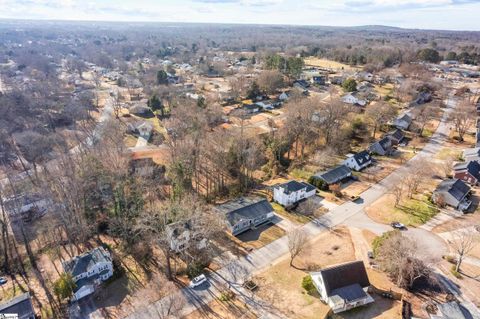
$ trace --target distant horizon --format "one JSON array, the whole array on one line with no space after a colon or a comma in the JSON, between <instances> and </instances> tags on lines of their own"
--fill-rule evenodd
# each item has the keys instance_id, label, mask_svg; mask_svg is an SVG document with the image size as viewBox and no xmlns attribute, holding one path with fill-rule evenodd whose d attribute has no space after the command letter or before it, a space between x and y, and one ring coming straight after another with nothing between
<instances>
[{"instance_id":1,"label":"distant horizon","mask_svg":"<svg viewBox=\"0 0 480 319\"><path fill-rule=\"evenodd\" d=\"M324 0L137 0L107 0L86 2L79 0L0 0L0 20L36 21L95 22L168 23L203 23L245 25L274 25L332 27L355 27L380 26L407 29L445 31L480 31L478 16L480 12L480 1L476 0L338 0L334 1Z\"/></svg>"},{"instance_id":2,"label":"distant horizon","mask_svg":"<svg viewBox=\"0 0 480 319\"><path fill-rule=\"evenodd\" d=\"M40 23L44 22L55 23L78 24L93 24L97 23L102 24L151 24L161 24L210 25L246 26L274 26L297 27L308 27L348 29L379 28L404 30L405 31L426 31L449 32L480 32L480 30L457 29L440 29L407 27L403 27L391 25L369 24L371 25L338 25L304 24L291 24L269 23L246 23L238 22L234 23L220 22L214 22L164 21L128 20L130 21L116 20L75 20L39 18L34 19L26 18L6 18L0 17L0 22L17 22L22 23L29 22Z\"/></svg>"}]
</instances>

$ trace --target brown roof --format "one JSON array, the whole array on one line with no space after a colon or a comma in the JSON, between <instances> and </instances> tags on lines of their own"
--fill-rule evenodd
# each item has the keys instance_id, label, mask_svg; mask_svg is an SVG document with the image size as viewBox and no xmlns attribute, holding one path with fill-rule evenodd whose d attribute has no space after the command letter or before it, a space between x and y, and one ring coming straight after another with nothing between
<instances>
[{"instance_id":1,"label":"brown roof","mask_svg":"<svg viewBox=\"0 0 480 319\"><path fill-rule=\"evenodd\" d=\"M370 286L370 284L365 267L363 261L355 261L327 268L320 271L322 275L326 291L328 296L331 296L332 291L336 289L348 286L355 284L359 284L363 288Z\"/></svg>"}]
</instances>

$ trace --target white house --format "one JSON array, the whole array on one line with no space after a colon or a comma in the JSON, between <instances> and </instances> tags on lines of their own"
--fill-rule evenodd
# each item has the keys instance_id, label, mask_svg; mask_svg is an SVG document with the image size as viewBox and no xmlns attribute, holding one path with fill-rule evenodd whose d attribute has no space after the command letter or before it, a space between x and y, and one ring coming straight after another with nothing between
<instances>
[{"instance_id":1,"label":"white house","mask_svg":"<svg viewBox=\"0 0 480 319\"><path fill-rule=\"evenodd\" d=\"M314 285L319 293L322 300L329 305L334 313L339 313L345 311L374 302L374 300L368 293L368 289L370 284L363 261L355 261L323 269L321 271L310 273Z\"/></svg>"},{"instance_id":2,"label":"white house","mask_svg":"<svg viewBox=\"0 0 480 319\"><path fill-rule=\"evenodd\" d=\"M98 286L113 275L113 268L112 259L109 252L102 247L98 247L90 251L79 256L77 256L70 260L62 263L65 272L71 274L76 285L76 286L72 300L78 300L94 292L97 286Z\"/></svg>"},{"instance_id":3,"label":"white house","mask_svg":"<svg viewBox=\"0 0 480 319\"><path fill-rule=\"evenodd\" d=\"M170 249L173 251L178 253L183 251L190 247L194 247L200 250L206 248L208 244L208 239L202 236L198 229L198 228L192 220L188 220L186 221L181 221L170 224L166 226L166 232L168 240L170 244Z\"/></svg>"},{"instance_id":4,"label":"white house","mask_svg":"<svg viewBox=\"0 0 480 319\"><path fill-rule=\"evenodd\" d=\"M301 200L315 195L316 191L315 187L307 183L299 182L293 180L286 183L278 185L274 187L274 200L278 203L284 206L289 206L294 204Z\"/></svg>"},{"instance_id":5,"label":"white house","mask_svg":"<svg viewBox=\"0 0 480 319\"><path fill-rule=\"evenodd\" d=\"M479 161L480 163L480 148L478 147L474 148L469 148L464 150L463 153L463 158L466 162L475 161Z\"/></svg>"},{"instance_id":6,"label":"white house","mask_svg":"<svg viewBox=\"0 0 480 319\"><path fill-rule=\"evenodd\" d=\"M366 105L367 103L365 100L361 99L360 99L353 94L352 93L348 93L342 97L342 100L343 102L348 104L362 106L362 107Z\"/></svg>"},{"instance_id":7,"label":"white house","mask_svg":"<svg viewBox=\"0 0 480 319\"><path fill-rule=\"evenodd\" d=\"M361 152L353 154L349 154L348 153L347 158L344 162L344 165L356 171L359 171L370 165L372 163L372 159L370 155L367 151L361 151Z\"/></svg>"}]
</instances>

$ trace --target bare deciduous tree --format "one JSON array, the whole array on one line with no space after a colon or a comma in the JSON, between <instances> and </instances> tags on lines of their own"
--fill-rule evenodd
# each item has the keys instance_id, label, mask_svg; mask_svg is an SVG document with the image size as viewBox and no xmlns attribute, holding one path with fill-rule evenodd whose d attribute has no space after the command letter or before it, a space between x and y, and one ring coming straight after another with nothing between
<instances>
[{"instance_id":1,"label":"bare deciduous tree","mask_svg":"<svg viewBox=\"0 0 480 319\"><path fill-rule=\"evenodd\" d=\"M290 260L290 266L294 265L293 264L293 261L306 247L308 239L307 235L304 230L300 229L302 228L297 228L289 233L288 236L288 246L290 254L291 259Z\"/></svg>"},{"instance_id":2,"label":"bare deciduous tree","mask_svg":"<svg viewBox=\"0 0 480 319\"><path fill-rule=\"evenodd\" d=\"M373 133L372 135L374 138L378 128L386 124L394 118L396 114L395 108L385 102L377 102L366 109L365 115L369 121L371 126L373 126Z\"/></svg>"},{"instance_id":3,"label":"bare deciduous tree","mask_svg":"<svg viewBox=\"0 0 480 319\"><path fill-rule=\"evenodd\" d=\"M457 255L457 259L455 269L458 273L459 272L463 260L466 255L468 255L476 245L478 241L478 235L473 231L464 229L462 230L454 231L451 238L450 243L452 247Z\"/></svg>"},{"instance_id":4,"label":"bare deciduous tree","mask_svg":"<svg viewBox=\"0 0 480 319\"><path fill-rule=\"evenodd\" d=\"M455 130L459 137L459 139L462 143L464 140L464 136L474 123L474 118L471 113L475 111L474 110L473 105L467 100L462 100L459 104L451 114L450 116L450 120L454 126Z\"/></svg>"}]
</instances>

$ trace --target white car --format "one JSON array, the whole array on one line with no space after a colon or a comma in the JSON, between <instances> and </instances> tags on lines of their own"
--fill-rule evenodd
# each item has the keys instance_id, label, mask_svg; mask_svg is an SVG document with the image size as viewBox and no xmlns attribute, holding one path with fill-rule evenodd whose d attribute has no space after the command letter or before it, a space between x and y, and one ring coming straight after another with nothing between
<instances>
[{"instance_id":1,"label":"white car","mask_svg":"<svg viewBox=\"0 0 480 319\"><path fill-rule=\"evenodd\" d=\"M190 288L194 288L201 285L202 284L207 281L207 279L205 275L203 274L200 275L192 279L189 286Z\"/></svg>"}]
</instances>

